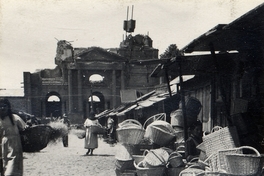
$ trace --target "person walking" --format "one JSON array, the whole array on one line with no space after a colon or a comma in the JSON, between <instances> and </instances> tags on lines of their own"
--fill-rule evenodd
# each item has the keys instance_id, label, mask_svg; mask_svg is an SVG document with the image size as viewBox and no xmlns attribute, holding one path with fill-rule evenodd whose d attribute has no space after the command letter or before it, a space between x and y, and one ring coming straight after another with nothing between
<instances>
[{"instance_id":1,"label":"person walking","mask_svg":"<svg viewBox=\"0 0 264 176\"><path fill-rule=\"evenodd\" d=\"M93 126L98 126L102 127L101 126L98 120L98 119L95 118L95 114L91 112L89 117L85 120L84 125L85 129L86 127L85 142L85 149L89 149L88 150L86 154L87 155L93 155L93 152L95 148L98 148L98 137L96 133L93 133L90 127Z\"/></svg>"},{"instance_id":2,"label":"person walking","mask_svg":"<svg viewBox=\"0 0 264 176\"><path fill-rule=\"evenodd\" d=\"M26 123L17 115L13 114L11 109L11 105L8 99L4 98L0 98L0 125L1 147L1 151L2 163L1 168L2 168L1 172L2 174L0 175L9 176L22 176L23 174L23 152L20 135L20 131L24 131L26 127Z\"/></svg>"}]
</instances>

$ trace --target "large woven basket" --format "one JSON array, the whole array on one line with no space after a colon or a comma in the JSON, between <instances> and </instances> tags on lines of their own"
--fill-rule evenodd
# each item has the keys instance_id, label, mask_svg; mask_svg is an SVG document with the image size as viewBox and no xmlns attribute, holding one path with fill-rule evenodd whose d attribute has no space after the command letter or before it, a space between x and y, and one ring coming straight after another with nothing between
<instances>
[{"instance_id":1,"label":"large woven basket","mask_svg":"<svg viewBox=\"0 0 264 176\"><path fill-rule=\"evenodd\" d=\"M150 140L152 142L159 145L160 146L164 146L168 144L175 136L174 134L167 131L165 131L165 130L155 126L148 126L149 133L148 137Z\"/></svg>"},{"instance_id":2,"label":"large woven basket","mask_svg":"<svg viewBox=\"0 0 264 176\"><path fill-rule=\"evenodd\" d=\"M119 143L131 145L139 144L144 137L145 131L142 126L139 122L133 119L128 119L118 125L119 127L116 131L117 135L117 139Z\"/></svg>"},{"instance_id":3,"label":"large woven basket","mask_svg":"<svg viewBox=\"0 0 264 176\"><path fill-rule=\"evenodd\" d=\"M203 141L205 148L206 155L209 156L215 152L219 150L223 150L233 148L239 147L240 146L237 132L236 127L226 127L222 128L222 127L217 126L213 128L211 133L203 136ZM218 129L217 131L215 130Z\"/></svg>"},{"instance_id":4,"label":"large woven basket","mask_svg":"<svg viewBox=\"0 0 264 176\"><path fill-rule=\"evenodd\" d=\"M121 129L118 129L116 130L117 134L118 143L119 142L123 144L130 144L132 145L139 144L144 137L145 131L144 129L130 128L125 128Z\"/></svg>"},{"instance_id":5,"label":"large woven basket","mask_svg":"<svg viewBox=\"0 0 264 176\"><path fill-rule=\"evenodd\" d=\"M144 150L147 151L144 158L143 162L145 167L149 167L164 166L167 164L169 156L169 153L165 150L163 148L159 148L159 149L148 150Z\"/></svg>"},{"instance_id":6,"label":"large woven basket","mask_svg":"<svg viewBox=\"0 0 264 176\"><path fill-rule=\"evenodd\" d=\"M22 147L24 152L34 152L39 151L45 148L49 142L49 138L51 134L52 130L52 128L48 125L37 125L28 128L24 131L21 134L21 139Z\"/></svg>"},{"instance_id":7,"label":"large woven basket","mask_svg":"<svg viewBox=\"0 0 264 176\"><path fill-rule=\"evenodd\" d=\"M252 175L256 174L261 171L262 168L261 157L260 153L254 148L252 147L246 147L251 149L257 154L230 154L226 155L227 166L227 172L233 175Z\"/></svg>"},{"instance_id":8,"label":"large woven basket","mask_svg":"<svg viewBox=\"0 0 264 176\"><path fill-rule=\"evenodd\" d=\"M128 150L125 146L121 145L119 148L118 152L116 152L115 157L117 160L124 161L133 160L133 158L129 151Z\"/></svg>"}]
</instances>

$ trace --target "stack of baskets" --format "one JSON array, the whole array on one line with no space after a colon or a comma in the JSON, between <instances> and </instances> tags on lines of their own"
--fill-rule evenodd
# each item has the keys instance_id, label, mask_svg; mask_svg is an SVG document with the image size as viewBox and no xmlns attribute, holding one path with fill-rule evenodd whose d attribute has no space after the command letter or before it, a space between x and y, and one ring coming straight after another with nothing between
<instances>
[{"instance_id":1,"label":"stack of baskets","mask_svg":"<svg viewBox=\"0 0 264 176\"><path fill-rule=\"evenodd\" d=\"M203 137L203 141L202 145L203 147L207 158L204 161L204 163L209 165L210 172L202 173L205 175L226 175L226 174L234 176L241 176L256 175L261 172L262 168L261 156L257 150L252 147L246 146L239 147L239 143L235 127L227 127L223 128L221 127L215 127L210 134ZM243 154L244 148L249 150L254 151L254 155Z\"/></svg>"},{"instance_id":2,"label":"stack of baskets","mask_svg":"<svg viewBox=\"0 0 264 176\"><path fill-rule=\"evenodd\" d=\"M132 119L128 119L122 122L123 123L118 124L118 127L116 131L117 133L117 138L119 143L123 144L127 144L132 145L139 144L144 137L145 131L142 126L141 123L136 120Z\"/></svg>"}]
</instances>

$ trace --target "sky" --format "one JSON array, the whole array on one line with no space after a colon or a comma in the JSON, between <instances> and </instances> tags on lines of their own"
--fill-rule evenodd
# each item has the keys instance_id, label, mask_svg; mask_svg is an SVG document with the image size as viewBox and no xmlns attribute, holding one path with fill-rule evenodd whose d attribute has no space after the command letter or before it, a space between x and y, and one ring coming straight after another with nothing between
<instances>
[{"instance_id":1,"label":"sky","mask_svg":"<svg viewBox=\"0 0 264 176\"><path fill-rule=\"evenodd\" d=\"M136 27L133 35L141 34L148 35L153 41L153 47L159 49L159 54L162 54L170 44L176 44L180 50L192 41L218 24L228 24L262 3L263 0L175 0L18 0L0 0L0 93L8 90L9 95L15 95L19 92L23 92L23 72L29 72L33 73L37 70L48 68L55 68L54 58L56 54L57 40L69 40L74 48L81 47L89 47L96 46L104 48L118 48L125 34L123 27L123 21L127 19L127 8L129 7L128 19L133 18L136 22ZM133 6L133 16L132 13L132 4Z\"/></svg>"}]
</instances>

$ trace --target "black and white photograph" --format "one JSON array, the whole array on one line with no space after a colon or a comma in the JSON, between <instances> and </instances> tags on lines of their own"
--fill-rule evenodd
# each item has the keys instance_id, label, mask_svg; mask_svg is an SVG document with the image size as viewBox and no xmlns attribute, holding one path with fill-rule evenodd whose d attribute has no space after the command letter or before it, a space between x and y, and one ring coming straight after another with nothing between
<instances>
[{"instance_id":1,"label":"black and white photograph","mask_svg":"<svg viewBox=\"0 0 264 176\"><path fill-rule=\"evenodd\" d=\"M264 0L83 0L0 0L0 161L0 176L226 176L264 176Z\"/></svg>"}]
</instances>

